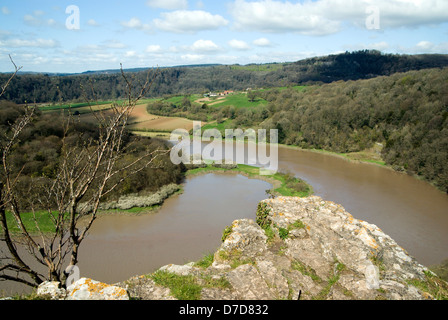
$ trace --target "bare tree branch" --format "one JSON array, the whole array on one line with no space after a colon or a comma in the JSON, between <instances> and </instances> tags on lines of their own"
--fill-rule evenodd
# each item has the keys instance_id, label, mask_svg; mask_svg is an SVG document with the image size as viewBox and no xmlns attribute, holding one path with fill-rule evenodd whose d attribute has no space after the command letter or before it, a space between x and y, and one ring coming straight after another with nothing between
<instances>
[{"instance_id":1,"label":"bare tree branch","mask_svg":"<svg viewBox=\"0 0 448 320\"><path fill-rule=\"evenodd\" d=\"M15 70L14 72L6 82L5 84L1 86L0 98L2 96L3 96L10 83L21 69L23 68L21 67L17 67L17 66L13 60L11 56L12 55L9 55L10 61L11 61L13 65Z\"/></svg>"},{"instance_id":2,"label":"bare tree branch","mask_svg":"<svg viewBox=\"0 0 448 320\"><path fill-rule=\"evenodd\" d=\"M121 163L125 151L124 138L126 134L126 125L138 101L147 94L156 77L158 70L152 74L148 71L144 82L134 95L134 82L124 72L121 65L121 73L127 87L127 95L125 103L112 105L112 114L107 114L101 110L95 112L92 101L88 100L88 104L98 123L98 139L86 141L80 133L78 145L68 142L69 129L74 123L74 118L70 111L63 128L62 147L56 174L53 180L46 182L45 192L30 200L31 212L39 239L29 231L22 219L16 188L20 174L12 179L11 174L11 166L9 156L21 133L32 120L36 108L27 108L25 114L15 122L2 150L2 166L3 176L0 182L0 220L3 236L2 240L6 243L11 263L0 266L0 279L12 280L35 286L46 280L65 282L68 276L63 266L69 258L69 267L78 264L79 248L97 217L101 200L119 186L127 178L119 175L126 171L128 177L138 173L154 164L157 157L170 151L159 149L145 152L127 163ZM23 244L35 261L47 268L47 275L43 276L25 263L17 248L18 240L13 237L8 223L6 210L7 206L19 229ZM54 227L51 235L41 230L36 212L40 208L44 209ZM15 73L2 88L2 95L19 69L14 63ZM22 274L29 276L34 282L23 280ZM79 222L87 216L88 220L82 227ZM2 271L17 272L16 277ZM91 85L92 97L96 97L93 85Z\"/></svg>"}]
</instances>

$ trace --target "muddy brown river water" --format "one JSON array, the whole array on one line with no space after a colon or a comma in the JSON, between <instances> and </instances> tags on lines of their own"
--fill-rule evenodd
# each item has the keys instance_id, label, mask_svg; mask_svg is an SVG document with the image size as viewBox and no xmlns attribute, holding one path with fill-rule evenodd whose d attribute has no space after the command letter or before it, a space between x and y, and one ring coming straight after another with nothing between
<instances>
[{"instance_id":1,"label":"muddy brown river water","mask_svg":"<svg viewBox=\"0 0 448 320\"><path fill-rule=\"evenodd\" d=\"M135 275L148 274L169 263L180 264L199 260L203 255L214 251L218 248L223 229L237 218L255 218L256 204L267 197L265 191L272 187L268 183L233 174L208 174L188 178L184 186L184 193L168 199L158 212L140 216L126 216L122 215L104 216L96 221L88 237L81 248L79 266L81 275L109 283L125 280ZM428 266L439 263L448 257L448 196L423 181L374 165L351 162L332 155L279 147L279 168L291 172L311 184L316 195L342 205L356 218L375 224L388 234L421 263ZM3 282L0 286L0 291L10 289L14 285Z\"/></svg>"}]
</instances>

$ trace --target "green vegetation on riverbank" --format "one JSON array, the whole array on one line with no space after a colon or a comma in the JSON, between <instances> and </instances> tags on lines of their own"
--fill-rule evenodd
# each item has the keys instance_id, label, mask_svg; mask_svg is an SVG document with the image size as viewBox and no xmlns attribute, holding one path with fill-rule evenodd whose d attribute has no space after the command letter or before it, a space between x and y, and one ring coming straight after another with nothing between
<instances>
[{"instance_id":1,"label":"green vegetation on riverbank","mask_svg":"<svg viewBox=\"0 0 448 320\"><path fill-rule=\"evenodd\" d=\"M274 185L273 189L268 192L275 196L283 196L306 197L312 195L313 191L311 186L304 181L295 177L290 172L278 172L272 175L260 175L260 168L247 165L239 164L236 168L228 169L217 167L213 165L208 165L205 167L192 169L187 172L187 175L193 175L217 172L230 172L242 174L250 178L260 179L271 183Z\"/></svg>"}]
</instances>

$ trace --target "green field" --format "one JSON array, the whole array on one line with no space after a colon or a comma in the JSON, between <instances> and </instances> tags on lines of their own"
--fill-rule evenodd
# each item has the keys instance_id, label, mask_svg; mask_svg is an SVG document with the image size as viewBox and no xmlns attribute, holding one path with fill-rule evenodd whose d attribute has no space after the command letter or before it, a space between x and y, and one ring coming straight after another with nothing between
<instances>
[{"instance_id":1,"label":"green field","mask_svg":"<svg viewBox=\"0 0 448 320\"><path fill-rule=\"evenodd\" d=\"M274 63L272 64L259 64L239 65L232 65L231 68L233 70L242 70L258 72L270 72L278 70L283 68L283 64L280 64Z\"/></svg>"},{"instance_id":2,"label":"green field","mask_svg":"<svg viewBox=\"0 0 448 320\"><path fill-rule=\"evenodd\" d=\"M38 108L42 111L52 111L59 110L76 109L85 108L83 109L88 109L91 107L100 106L111 105L115 103L119 105L125 102L125 100L119 100L115 101L104 101L90 102L74 103L70 104L50 105L41 106ZM154 99L143 99L138 101L138 104L146 104L150 102L156 100Z\"/></svg>"},{"instance_id":3,"label":"green field","mask_svg":"<svg viewBox=\"0 0 448 320\"><path fill-rule=\"evenodd\" d=\"M214 122L204 125L202 128L203 131L210 129L216 129L219 131L224 135L226 129L234 129L233 120L228 119L221 123Z\"/></svg>"},{"instance_id":4,"label":"green field","mask_svg":"<svg viewBox=\"0 0 448 320\"><path fill-rule=\"evenodd\" d=\"M43 111L66 110L64 109L75 109L85 107L94 106L98 106L103 105L110 104L114 103L111 101L103 101L99 102L95 102L87 103L89 102L78 103L59 105L52 105L39 107L40 110Z\"/></svg>"},{"instance_id":5,"label":"green field","mask_svg":"<svg viewBox=\"0 0 448 320\"><path fill-rule=\"evenodd\" d=\"M229 95L225 97L226 98L222 100L212 101L208 104L212 107L216 107L233 106L238 109L239 108L251 108L258 107L262 105L267 105L267 101L257 97L253 102L249 101L247 95L243 93L239 93L237 94Z\"/></svg>"}]
</instances>

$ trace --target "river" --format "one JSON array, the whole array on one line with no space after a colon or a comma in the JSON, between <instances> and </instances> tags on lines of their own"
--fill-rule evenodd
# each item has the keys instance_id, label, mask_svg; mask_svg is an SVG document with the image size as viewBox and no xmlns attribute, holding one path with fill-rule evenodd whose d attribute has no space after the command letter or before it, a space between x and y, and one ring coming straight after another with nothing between
<instances>
[{"instance_id":1,"label":"river","mask_svg":"<svg viewBox=\"0 0 448 320\"><path fill-rule=\"evenodd\" d=\"M160 210L155 213L139 216L114 215L102 217L95 222L89 236L80 248L80 275L111 283L126 280L132 276L147 274L166 264L172 263L181 264L200 259L203 255L215 251L219 245L223 229L235 219L254 218L257 203L267 197L265 191L272 186L268 183L233 174L209 174L188 178L184 185L184 192L167 200ZM315 194L327 200L341 204L356 218L375 224L388 234L421 263L428 266L439 263L448 257L448 196L427 183L380 166L354 162L327 154L279 147L279 170L287 170L311 184ZM0 290L6 290L10 284L0 283Z\"/></svg>"}]
</instances>

